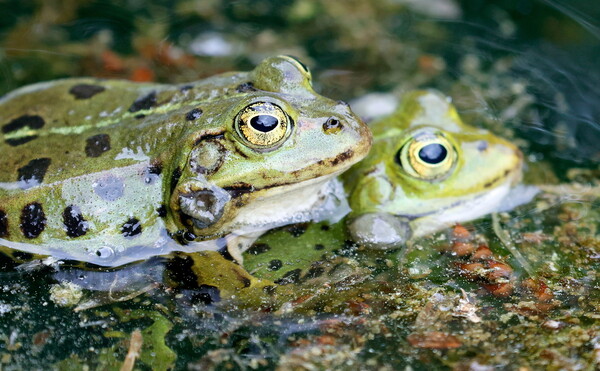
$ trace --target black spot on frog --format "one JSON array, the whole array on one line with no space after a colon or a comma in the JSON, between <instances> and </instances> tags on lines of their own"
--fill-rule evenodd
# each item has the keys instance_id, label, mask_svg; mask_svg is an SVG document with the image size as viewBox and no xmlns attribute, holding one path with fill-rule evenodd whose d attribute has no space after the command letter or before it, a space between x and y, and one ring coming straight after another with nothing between
<instances>
[{"instance_id":1,"label":"black spot on frog","mask_svg":"<svg viewBox=\"0 0 600 371\"><path fill-rule=\"evenodd\" d=\"M277 287L278 286L273 285L269 285L264 287L263 288L263 292L269 295L273 295L276 293Z\"/></svg>"},{"instance_id":2,"label":"black spot on frog","mask_svg":"<svg viewBox=\"0 0 600 371\"><path fill-rule=\"evenodd\" d=\"M274 259L269 262L268 269L271 271L276 271L280 269L283 265L282 261L278 259Z\"/></svg>"},{"instance_id":3,"label":"black spot on frog","mask_svg":"<svg viewBox=\"0 0 600 371\"><path fill-rule=\"evenodd\" d=\"M159 175L162 173L162 164L159 162L153 162L148 168L148 173L152 174Z\"/></svg>"},{"instance_id":4,"label":"black spot on frog","mask_svg":"<svg viewBox=\"0 0 600 371\"><path fill-rule=\"evenodd\" d=\"M186 114L186 120L191 121L193 121L201 117L203 113L202 109L198 108L194 108Z\"/></svg>"},{"instance_id":5,"label":"black spot on frog","mask_svg":"<svg viewBox=\"0 0 600 371\"><path fill-rule=\"evenodd\" d=\"M44 126L45 122L43 118L38 115L23 115L14 119L10 122L2 127L2 132L6 134L15 131L17 131L23 128L28 127L31 129L38 129Z\"/></svg>"},{"instance_id":6,"label":"black spot on frog","mask_svg":"<svg viewBox=\"0 0 600 371\"><path fill-rule=\"evenodd\" d=\"M236 91L240 93L256 91L256 87L255 89L252 82L247 82L241 84L236 87Z\"/></svg>"},{"instance_id":7,"label":"black spot on frog","mask_svg":"<svg viewBox=\"0 0 600 371\"><path fill-rule=\"evenodd\" d=\"M27 252L21 251L14 251L13 253L12 251L12 256L15 260L20 261L29 261L33 260L34 256L33 254Z\"/></svg>"},{"instance_id":8,"label":"black spot on frog","mask_svg":"<svg viewBox=\"0 0 600 371\"><path fill-rule=\"evenodd\" d=\"M104 91L105 89L104 87L96 85L84 84L80 84L72 87L68 92L73 95L76 99L88 99L95 95Z\"/></svg>"},{"instance_id":9,"label":"black spot on frog","mask_svg":"<svg viewBox=\"0 0 600 371\"><path fill-rule=\"evenodd\" d=\"M156 93L157 92L153 91L152 92L143 97L139 98L130 106L129 111L130 112L136 112L142 110L150 109L151 107L155 106L157 102L157 98Z\"/></svg>"},{"instance_id":10,"label":"black spot on frog","mask_svg":"<svg viewBox=\"0 0 600 371\"><path fill-rule=\"evenodd\" d=\"M78 207L73 205L70 205L64 209L63 214L63 221L65 226L66 234L70 237L78 237L82 236L86 234L89 226L87 221L85 220Z\"/></svg>"},{"instance_id":11,"label":"black spot on frog","mask_svg":"<svg viewBox=\"0 0 600 371\"><path fill-rule=\"evenodd\" d=\"M325 268L324 268L320 266L313 266L315 267L311 267L303 278L303 280L308 280L314 278L316 278L320 276L325 272Z\"/></svg>"},{"instance_id":12,"label":"black spot on frog","mask_svg":"<svg viewBox=\"0 0 600 371\"><path fill-rule=\"evenodd\" d=\"M140 221L136 218L131 218L126 222L124 223L121 229L121 231L124 237L132 237L138 235L142 232L142 227Z\"/></svg>"},{"instance_id":13,"label":"black spot on frog","mask_svg":"<svg viewBox=\"0 0 600 371\"><path fill-rule=\"evenodd\" d=\"M165 217L167 214L167 210L165 205L160 205L156 210L159 217Z\"/></svg>"},{"instance_id":14,"label":"black spot on frog","mask_svg":"<svg viewBox=\"0 0 600 371\"><path fill-rule=\"evenodd\" d=\"M296 223L298 224L293 224L285 228L293 237L299 237L305 233L308 228L309 224L310 223Z\"/></svg>"},{"instance_id":15,"label":"black spot on frog","mask_svg":"<svg viewBox=\"0 0 600 371\"><path fill-rule=\"evenodd\" d=\"M111 149L110 140L110 136L107 134L97 134L86 139L85 152L87 157L91 157L93 158L101 156L103 153Z\"/></svg>"},{"instance_id":16,"label":"black spot on frog","mask_svg":"<svg viewBox=\"0 0 600 371\"><path fill-rule=\"evenodd\" d=\"M45 228L46 224L46 218L41 203L34 202L25 206L22 210L20 218L20 227L25 237L31 239L38 237Z\"/></svg>"},{"instance_id":17,"label":"black spot on frog","mask_svg":"<svg viewBox=\"0 0 600 371\"><path fill-rule=\"evenodd\" d=\"M251 246L247 251L248 254L253 255L257 255L261 254L270 250L271 248L268 244L262 243L256 243Z\"/></svg>"},{"instance_id":18,"label":"black spot on frog","mask_svg":"<svg viewBox=\"0 0 600 371\"><path fill-rule=\"evenodd\" d=\"M162 172L162 166L160 163L156 162L147 167L144 172L144 183L148 185L152 185L153 184L158 180L160 175Z\"/></svg>"},{"instance_id":19,"label":"black spot on frog","mask_svg":"<svg viewBox=\"0 0 600 371\"><path fill-rule=\"evenodd\" d=\"M174 193L173 192L177 185L182 174L182 171L180 167L177 167L173 172L171 177L170 188L170 193Z\"/></svg>"},{"instance_id":20,"label":"black spot on frog","mask_svg":"<svg viewBox=\"0 0 600 371\"><path fill-rule=\"evenodd\" d=\"M4 210L0 210L0 238L3 238L8 236L8 220L7 215Z\"/></svg>"},{"instance_id":21,"label":"black spot on frog","mask_svg":"<svg viewBox=\"0 0 600 371\"><path fill-rule=\"evenodd\" d=\"M38 129L42 128L45 124L44 120L41 116L37 115L23 115L14 119L7 124L2 127L2 132L6 134L17 131L24 128L34 129ZM33 140L37 138L37 135L28 135L23 137L5 139L6 143L12 146L16 146L24 144Z\"/></svg>"},{"instance_id":22,"label":"black spot on frog","mask_svg":"<svg viewBox=\"0 0 600 371\"><path fill-rule=\"evenodd\" d=\"M4 141L8 144L12 146L18 146L29 142L37 138L39 136L35 135L30 135L32 136L23 136L25 137L7 139Z\"/></svg>"},{"instance_id":23,"label":"black spot on frog","mask_svg":"<svg viewBox=\"0 0 600 371\"><path fill-rule=\"evenodd\" d=\"M31 160L27 165L22 167L17 170L18 174L17 180L21 189L28 189L36 186L42 183L44 177L51 162L51 158L39 158Z\"/></svg>"}]
</instances>

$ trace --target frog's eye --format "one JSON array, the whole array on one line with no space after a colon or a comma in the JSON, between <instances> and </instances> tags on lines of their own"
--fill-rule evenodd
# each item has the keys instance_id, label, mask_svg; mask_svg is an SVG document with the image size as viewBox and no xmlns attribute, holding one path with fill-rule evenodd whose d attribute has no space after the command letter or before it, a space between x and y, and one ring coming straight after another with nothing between
<instances>
[{"instance_id":1,"label":"frog's eye","mask_svg":"<svg viewBox=\"0 0 600 371\"><path fill-rule=\"evenodd\" d=\"M286 139L291 129L291 120L287 114L278 106L272 103L264 102L252 104L241 110L236 119L236 129L238 133L251 147L266 150L275 148Z\"/></svg>"},{"instance_id":2,"label":"frog's eye","mask_svg":"<svg viewBox=\"0 0 600 371\"><path fill-rule=\"evenodd\" d=\"M454 168L457 158L456 152L450 142L440 132L421 132L411 137L399 150L396 155L396 160L405 171L413 177L429 181L441 180L447 177Z\"/></svg>"}]
</instances>

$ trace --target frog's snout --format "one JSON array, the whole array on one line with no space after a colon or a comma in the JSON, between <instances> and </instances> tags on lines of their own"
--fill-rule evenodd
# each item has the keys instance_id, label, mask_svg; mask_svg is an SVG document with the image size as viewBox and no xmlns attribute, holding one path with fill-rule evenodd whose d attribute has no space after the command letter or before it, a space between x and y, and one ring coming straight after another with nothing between
<instances>
[{"instance_id":1,"label":"frog's snout","mask_svg":"<svg viewBox=\"0 0 600 371\"><path fill-rule=\"evenodd\" d=\"M360 118L356 117L356 121L357 127L356 131L358 136L357 141L355 152L360 156L357 160L357 162L367 156L372 145L373 138L370 130L368 127Z\"/></svg>"},{"instance_id":2,"label":"frog's snout","mask_svg":"<svg viewBox=\"0 0 600 371\"><path fill-rule=\"evenodd\" d=\"M512 143L507 141L504 142L505 150L505 154L506 160L504 161L505 165L504 176L509 179L510 179L512 184L518 183L522 177L522 170L524 162L524 157L523 153L519 148L519 147Z\"/></svg>"},{"instance_id":3,"label":"frog's snout","mask_svg":"<svg viewBox=\"0 0 600 371\"><path fill-rule=\"evenodd\" d=\"M372 144L372 135L371 131L364 121L352 111L350 107L346 102L342 101L338 101L336 104L337 109L343 113L344 120L342 120L342 125L345 120L347 124L354 131L356 136L358 149L357 152L361 153L364 151L365 157L368 152Z\"/></svg>"}]
</instances>

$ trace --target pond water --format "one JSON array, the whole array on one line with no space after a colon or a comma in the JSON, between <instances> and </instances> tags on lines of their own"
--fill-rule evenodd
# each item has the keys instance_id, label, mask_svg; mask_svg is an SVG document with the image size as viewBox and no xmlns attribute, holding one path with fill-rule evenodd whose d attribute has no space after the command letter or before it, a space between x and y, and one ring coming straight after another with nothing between
<instances>
[{"instance_id":1,"label":"pond water","mask_svg":"<svg viewBox=\"0 0 600 371\"><path fill-rule=\"evenodd\" d=\"M260 238L244 257L245 270L215 252L157 258L118 269L83 269L59 264L17 263L6 257L0 277L0 364L3 369L193 369L273 369L538 370L594 370L600 366L600 105L600 7L595 1L529 0L499 2L439 0L329 1L324 0L184 1L94 1L84 0L35 2L0 0L0 93L31 83L78 75L183 84L227 71L249 70L268 55L295 55L312 69L315 90L328 97L348 101L367 122L385 111L407 91L432 87L451 97L464 121L512 141L523 151L525 162L523 183L541 187L541 192L530 202L508 211L455 226L384 251L370 250L352 240L343 222L291 225L272 231Z\"/></svg>"}]
</instances>

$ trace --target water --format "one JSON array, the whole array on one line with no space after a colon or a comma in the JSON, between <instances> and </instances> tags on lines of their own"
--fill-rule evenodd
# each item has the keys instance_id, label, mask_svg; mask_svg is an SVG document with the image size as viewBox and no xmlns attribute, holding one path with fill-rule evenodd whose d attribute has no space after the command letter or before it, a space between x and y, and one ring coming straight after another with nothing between
<instances>
[{"instance_id":1,"label":"water","mask_svg":"<svg viewBox=\"0 0 600 371\"><path fill-rule=\"evenodd\" d=\"M302 239L324 232L304 224L274 232L261 241L283 255L295 248L307 251L294 267L306 266L327 256L310 274L291 275L269 296L268 270L256 268L244 287L227 275L214 289L214 282L197 282L187 258L157 259L114 273L42 267L31 264L17 268L8 260L0 276L0 361L3 368L120 369L140 330L143 341L134 367L141 369L315 369L519 369L594 369L600 362L599 228L600 92L600 7L592 1L431 1L377 1L263 0L226 2L210 1L46 2L0 1L0 90L5 93L25 84L69 76L91 76L180 83L231 70L247 70L267 55L294 54L311 67L318 92L336 99L350 100L376 91L394 97L411 88L434 87L451 96L465 121L516 141L527 157L526 183L548 185L551 190L531 203L499 216L499 224L521 256L503 242L490 216L470 224L466 243L488 246L495 256L484 264L493 265L503 281L491 280L473 264L480 263L471 255L457 257L461 231L448 230L416 242L411 248L369 253L346 240L342 226L333 226L322 236L323 250L316 250ZM227 264L209 257L201 267L210 279ZM571 188L558 189L559 182Z\"/></svg>"}]
</instances>

